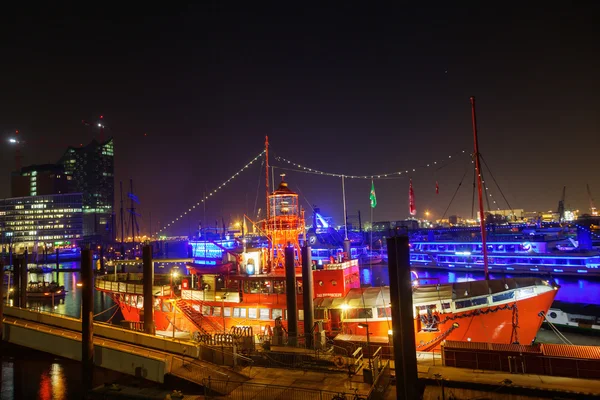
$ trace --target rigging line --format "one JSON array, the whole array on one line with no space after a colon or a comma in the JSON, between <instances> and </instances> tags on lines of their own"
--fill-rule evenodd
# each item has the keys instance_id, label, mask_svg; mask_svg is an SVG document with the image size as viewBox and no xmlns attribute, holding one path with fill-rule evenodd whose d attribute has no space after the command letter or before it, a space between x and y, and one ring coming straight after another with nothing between
<instances>
[{"instance_id":1,"label":"rigging line","mask_svg":"<svg viewBox=\"0 0 600 400\"><path fill-rule=\"evenodd\" d=\"M343 174L326 172L311 168L306 167L279 156L275 156L274 158L279 161L286 163L291 164L296 167L301 168L307 171L316 173L316 174L332 176L337 177L344 177L352 179L381 179L382 177L386 178L390 176L396 176L410 173L409 170L384 173L368 175L359 175ZM431 167L438 164L437 160L429 163L421 165L415 168L412 168L412 172L416 172L416 168L424 168ZM452 159L452 157L460 154L464 154L466 150L462 150L448 156L448 159ZM440 164L444 164L446 160L440 162Z\"/></svg>"},{"instance_id":2,"label":"rigging line","mask_svg":"<svg viewBox=\"0 0 600 400\"><path fill-rule=\"evenodd\" d=\"M262 159L261 166L259 169L259 177L257 185L257 189L256 194L254 207L252 215L256 215L256 211L258 202L259 193L260 189L260 185L262 176L262 172L265 161L266 160Z\"/></svg>"},{"instance_id":3,"label":"rigging line","mask_svg":"<svg viewBox=\"0 0 600 400\"><path fill-rule=\"evenodd\" d=\"M214 194L215 194L233 180L245 170L250 167L253 163L263 156L266 152L266 150L263 150L256 156L228 179L224 181L217 187L213 190L207 193L209 195L204 195L203 198L190 208L182 213L177 217L167 224L162 227L157 233L159 234L177 222L194 209L202 204L205 205L209 198Z\"/></svg>"},{"instance_id":4,"label":"rigging line","mask_svg":"<svg viewBox=\"0 0 600 400\"><path fill-rule=\"evenodd\" d=\"M485 180L484 175L482 170L480 170L480 172L482 183L484 193L486 201L487 207L488 212L491 213L492 211L489 200L490 195L491 196L488 192L488 188L486 182L485 184Z\"/></svg>"},{"instance_id":5,"label":"rigging line","mask_svg":"<svg viewBox=\"0 0 600 400\"><path fill-rule=\"evenodd\" d=\"M306 203L307 203L314 213L315 210L314 209L312 205L308 200L304 194L303 194L298 185L296 185L296 188L300 194L304 199Z\"/></svg>"},{"instance_id":6,"label":"rigging line","mask_svg":"<svg viewBox=\"0 0 600 400\"><path fill-rule=\"evenodd\" d=\"M327 173L322 172L314 170L303 170L284 167L276 166L272 166L273 168L278 169L295 172L317 175L322 176L337 177L341 177L342 175L338 175ZM396 180L407 179L404 177L399 176L397 177L375 177L372 179L379 180ZM354 176L353 178L362 179L366 178ZM350 179L350 176L343 176ZM371 179L370 177L366 179Z\"/></svg>"},{"instance_id":7,"label":"rigging line","mask_svg":"<svg viewBox=\"0 0 600 400\"><path fill-rule=\"evenodd\" d=\"M450 202L447 207L441 219L445 219L444 218L449 209L457 194L460 189L461 186L468 171L468 169L465 169L465 171L454 193Z\"/></svg>"},{"instance_id":8,"label":"rigging line","mask_svg":"<svg viewBox=\"0 0 600 400\"><path fill-rule=\"evenodd\" d=\"M490 175L496 186L500 192L505 202L507 203L508 207L513 213L514 215L514 211L510 204L506 198L501 188L497 182L491 170L487 164L485 160L481 154L480 155L480 156L488 172L490 172Z\"/></svg>"}]
</instances>

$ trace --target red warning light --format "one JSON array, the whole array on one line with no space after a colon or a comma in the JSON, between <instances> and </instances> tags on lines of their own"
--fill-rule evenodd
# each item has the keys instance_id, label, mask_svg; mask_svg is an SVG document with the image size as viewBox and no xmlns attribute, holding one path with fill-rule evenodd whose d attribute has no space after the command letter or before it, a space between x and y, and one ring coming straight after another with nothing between
<instances>
[{"instance_id":1,"label":"red warning light","mask_svg":"<svg viewBox=\"0 0 600 400\"><path fill-rule=\"evenodd\" d=\"M16 130L16 134L19 134L19 130Z\"/></svg>"},{"instance_id":2,"label":"red warning light","mask_svg":"<svg viewBox=\"0 0 600 400\"><path fill-rule=\"evenodd\" d=\"M103 119L103 115L100 115L100 119Z\"/></svg>"}]
</instances>

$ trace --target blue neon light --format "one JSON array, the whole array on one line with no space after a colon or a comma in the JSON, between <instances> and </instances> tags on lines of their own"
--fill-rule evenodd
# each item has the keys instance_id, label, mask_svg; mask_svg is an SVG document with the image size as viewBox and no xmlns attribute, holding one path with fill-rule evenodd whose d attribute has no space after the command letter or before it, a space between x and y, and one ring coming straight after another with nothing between
<instances>
[{"instance_id":1,"label":"blue neon light","mask_svg":"<svg viewBox=\"0 0 600 400\"><path fill-rule=\"evenodd\" d=\"M555 269L552 271L557 272L564 272L564 270L560 269Z\"/></svg>"}]
</instances>

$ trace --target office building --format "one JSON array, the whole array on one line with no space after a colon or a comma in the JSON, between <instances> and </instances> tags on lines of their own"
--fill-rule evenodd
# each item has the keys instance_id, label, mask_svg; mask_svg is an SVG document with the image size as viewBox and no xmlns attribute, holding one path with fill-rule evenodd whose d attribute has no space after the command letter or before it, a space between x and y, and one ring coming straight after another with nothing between
<instances>
[{"instance_id":1,"label":"office building","mask_svg":"<svg viewBox=\"0 0 600 400\"><path fill-rule=\"evenodd\" d=\"M0 200L0 241L4 252L8 250L8 246L12 244L17 253L21 253L26 249L30 252L37 252L36 248L40 246L48 247L77 244L83 237L82 193L70 193L68 194L59 194L10 198Z\"/></svg>"},{"instance_id":2,"label":"office building","mask_svg":"<svg viewBox=\"0 0 600 400\"><path fill-rule=\"evenodd\" d=\"M69 176L65 174L64 167L59 164L45 164L41 165L35 165L24 167L19 171L11 173L11 197L16 197L35 196L57 194L64 194L70 191L68 183Z\"/></svg>"}]
</instances>

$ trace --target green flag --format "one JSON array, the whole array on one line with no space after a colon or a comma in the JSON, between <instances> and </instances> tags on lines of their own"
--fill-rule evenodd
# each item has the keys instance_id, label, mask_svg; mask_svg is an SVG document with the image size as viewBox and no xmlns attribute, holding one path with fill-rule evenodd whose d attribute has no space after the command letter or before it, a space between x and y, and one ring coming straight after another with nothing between
<instances>
[{"instance_id":1,"label":"green flag","mask_svg":"<svg viewBox=\"0 0 600 400\"><path fill-rule=\"evenodd\" d=\"M372 180L372 186L370 194L370 200L371 208L375 208L377 204L376 195L374 186L374 182Z\"/></svg>"}]
</instances>

